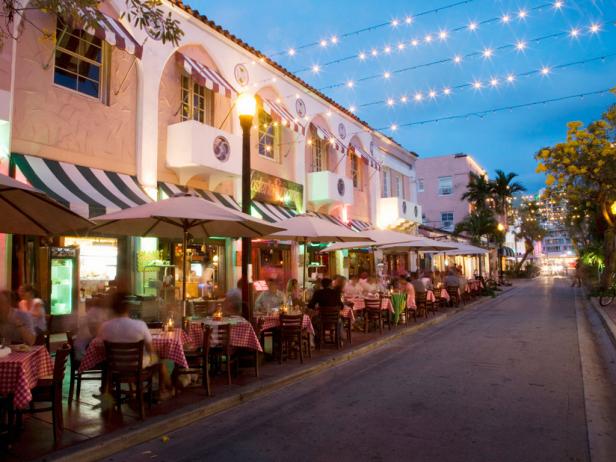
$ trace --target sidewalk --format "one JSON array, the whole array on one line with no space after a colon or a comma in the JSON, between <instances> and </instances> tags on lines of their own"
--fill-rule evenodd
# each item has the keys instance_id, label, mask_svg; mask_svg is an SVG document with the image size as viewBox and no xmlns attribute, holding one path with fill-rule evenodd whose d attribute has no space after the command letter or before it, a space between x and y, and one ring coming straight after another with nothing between
<instances>
[{"instance_id":1,"label":"sidewalk","mask_svg":"<svg viewBox=\"0 0 616 462\"><path fill-rule=\"evenodd\" d=\"M136 412L125 405L122 414L114 413L111 419L104 419L102 415L101 402L91 396L98 393L99 382L83 382L81 398L68 407L68 379L64 384L64 430L61 450L54 452L50 415L44 414L24 419L24 430L7 455L0 456L0 460L14 461L41 458L48 460L94 460L138 443L154 438L208 416L261 396L352 359L357 358L396 339L440 322L458 312L475 306L492 298L482 297L466 305L439 311L436 316L410 323L408 329L401 325L381 335L374 333L353 332L351 347L345 342L344 349L338 350L328 345L321 351L312 351L312 359L306 359L302 366L298 360L290 360L280 365L276 362L265 362L261 368L259 380L255 378L251 369L242 370L231 386L227 386L225 377L215 377L213 381L214 396L208 398L201 387L187 389L173 399L154 405L144 421L139 421ZM501 294L511 289L506 287Z\"/></svg>"}]
</instances>

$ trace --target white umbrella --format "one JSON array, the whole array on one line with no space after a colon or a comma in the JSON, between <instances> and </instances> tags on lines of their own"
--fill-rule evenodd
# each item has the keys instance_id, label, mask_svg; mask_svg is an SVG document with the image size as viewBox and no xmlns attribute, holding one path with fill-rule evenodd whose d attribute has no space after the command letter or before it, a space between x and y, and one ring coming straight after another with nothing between
<instances>
[{"instance_id":1,"label":"white umbrella","mask_svg":"<svg viewBox=\"0 0 616 462\"><path fill-rule=\"evenodd\" d=\"M372 242L371 238L362 233L355 232L348 228L333 223L327 220L312 215L304 214L276 223L287 230L274 233L266 238L281 240L292 240L304 243L304 253L303 284L305 289L306 276L307 242L314 242L322 243L331 242Z\"/></svg>"},{"instance_id":2,"label":"white umbrella","mask_svg":"<svg viewBox=\"0 0 616 462\"><path fill-rule=\"evenodd\" d=\"M422 251L426 252L430 251L451 250L457 248L451 243L443 242L424 237L419 237L416 239L409 240L405 242L398 243L381 246L379 248L384 251L396 252L411 251Z\"/></svg>"},{"instance_id":3,"label":"white umbrella","mask_svg":"<svg viewBox=\"0 0 616 462\"><path fill-rule=\"evenodd\" d=\"M459 255L481 255L489 253L489 251L483 248L464 243L458 243L450 242L456 245L456 249L449 250L442 252L446 255L454 256Z\"/></svg>"},{"instance_id":4,"label":"white umbrella","mask_svg":"<svg viewBox=\"0 0 616 462\"><path fill-rule=\"evenodd\" d=\"M328 252L347 249L360 248L379 247L385 245L407 242L416 238L419 239L419 237L412 236L408 234L387 230L369 230L361 232L363 235L373 240L375 242L345 242L332 244L320 252Z\"/></svg>"},{"instance_id":5,"label":"white umbrella","mask_svg":"<svg viewBox=\"0 0 616 462\"><path fill-rule=\"evenodd\" d=\"M182 299L183 309L185 309L186 291L186 251L189 234L195 237L230 237L234 238L245 237L251 238L260 237L284 229L278 226L273 226L264 221L219 205L197 196L187 194L159 201L145 204L99 217L93 220L98 223L91 231L98 233L121 235L133 235L172 238L181 238L183 245L183 272Z\"/></svg>"},{"instance_id":6,"label":"white umbrella","mask_svg":"<svg viewBox=\"0 0 616 462\"><path fill-rule=\"evenodd\" d=\"M77 214L43 193L26 184L5 175L0 174L0 215L2 219L0 223L0 232L5 233L45 236L73 232L86 229L91 226L91 222Z\"/></svg>"}]
</instances>

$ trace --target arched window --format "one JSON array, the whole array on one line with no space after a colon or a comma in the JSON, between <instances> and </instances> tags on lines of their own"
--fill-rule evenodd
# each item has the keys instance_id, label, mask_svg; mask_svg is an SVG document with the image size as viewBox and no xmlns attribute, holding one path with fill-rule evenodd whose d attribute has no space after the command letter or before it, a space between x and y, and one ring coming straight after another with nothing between
<instances>
[{"instance_id":1,"label":"arched window","mask_svg":"<svg viewBox=\"0 0 616 462\"><path fill-rule=\"evenodd\" d=\"M258 109L258 154L271 160L279 161L280 156L282 133L281 127L279 123L274 121L271 115L266 112L263 108L262 102L258 100L259 104Z\"/></svg>"},{"instance_id":2,"label":"arched window","mask_svg":"<svg viewBox=\"0 0 616 462\"><path fill-rule=\"evenodd\" d=\"M353 149L349 149L349 154L351 162L351 175L354 188L360 188L360 165L359 158Z\"/></svg>"},{"instance_id":3,"label":"arched window","mask_svg":"<svg viewBox=\"0 0 616 462\"><path fill-rule=\"evenodd\" d=\"M181 90L182 106L181 121L194 120L209 125L213 125L214 111L214 95L213 91L199 84L189 75L183 74L181 78Z\"/></svg>"},{"instance_id":4,"label":"arched window","mask_svg":"<svg viewBox=\"0 0 616 462\"><path fill-rule=\"evenodd\" d=\"M311 148L311 172L320 172L326 170L328 165L327 152L327 142L323 140L318 136L316 128L312 125L310 128L310 136L309 141Z\"/></svg>"}]
</instances>

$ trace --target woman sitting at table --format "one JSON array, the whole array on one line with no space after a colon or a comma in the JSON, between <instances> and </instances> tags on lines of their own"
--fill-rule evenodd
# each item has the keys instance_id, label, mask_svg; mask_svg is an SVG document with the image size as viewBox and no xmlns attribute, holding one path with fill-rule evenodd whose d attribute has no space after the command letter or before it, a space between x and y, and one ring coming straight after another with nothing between
<instances>
[{"instance_id":1,"label":"woman sitting at table","mask_svg":"<svg viewBox=\"0 0 616 462\"><path fill-rule=\"evenodd\" d=\"M368 295L372 295L378 293L380 288L376 277L372 276L371 275L363 285L363 292L364 296Z\"/></svg>"},{"instance_id":2,"label":"woman sitting at table","mask_svg":"<svg viewBox=\"0 0 616 462\"><path fill-rule=\"evenodd\" d=\"M164 364L159 361L158 357L153 349L152 336L145 322L141 320L133 319L129 317L130 302L128 300L128 294L123 292L119 292L113 295L112 304L113 318L103 323L100 329L99 337L104 341L119 343L134 343L144 340L143 368L157 366L160 377L160 395L161 399L166 399L172 394L173 390L168 370Z\"/></svg>"},{"instance_id":3,"label":"woman sitting at table","mask_svg":"<svg viewBox=\"0 0 616 462\"><path fill-rule=\"evenodd\" d=\"M0 339L4 339L8 343L24 343L28 345L33 345L35 341L36 337L31 316L27 313L11 307L12 297L10 291L0 291Z\"/></svg>"},{"instance_id":4,"label":"woman sitting at table","mask_svg":"<svg viewBox=\"0 0 616 462\"><path fill-rule=\"evenodd\" d=\"M362 296L362 288L359 282L359 279L357 275L352 275L350 281L346 284L344 292L344 296L349 299L357 298Z\"/></svg>"},{"instance_id":5,"label":"woman sitting at table","mask_svg":"<svg viewBox=\"0 0 616 462\"><path fill-rule=\"evenodd\" d=\"M302 298L302 292L297 279L293 278L288 281L286 291L287 299L290 299L293 306L303 306L304 302Z\"/></svg>"},{"instance_id":6,"label":"woman sitting at table","mask_svg":"<svg viewBox=\"0 0 616 462\"><path fill-rule=\"evenodd\" d=\"M278 281L272 278L267 280L268 289L260 294L257 298L255 304L255 311L260 312L269 312L280 307L284 301L284 295L278 288Z\"/></svg>"},{"instance_id":7,"label":"woman sitting at table","mask_svg":"<svg viewBox=\"0 0 616 462\"><path fill-rule=\"evenodd\" d=\"M407 278L400 282L403 284L402 290L406 293L407 297L407 307L409 308L416 309L415 294L415 289L412 283L412 280L410 276L407 276Z\"/></svg>"}]
</instances>

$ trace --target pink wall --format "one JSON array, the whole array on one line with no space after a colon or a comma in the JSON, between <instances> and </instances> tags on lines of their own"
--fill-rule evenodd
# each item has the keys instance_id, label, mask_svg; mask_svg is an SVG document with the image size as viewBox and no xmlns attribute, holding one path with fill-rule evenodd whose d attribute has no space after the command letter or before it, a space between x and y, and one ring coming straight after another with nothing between
<instances>
[{"instance_id":1,"label":"pink wall","mask_svg":"<svg viewBox=\"0 0 616 462\"><path fill-rule=\"evenodd\" d=\"M53 52L53 41L43 39L41 33L28 23L17 45L17 62L14 95L14 118L12 126L12 151L131 174L136 174L135 112L137 89L137 72L135 66L129 71L133 56L114 48L112 52L110 75L110 99L108 106L97 100L53 84L53 57L49 67L44 70L43 65L48 62ZM28 11L28 19L44 30L55 31L55 21L49 16L37 11ZM119 94L115 95L121 81L129 73Z\"/></svg>"},{"instance_id":2,"label":"pink wall","mask_svg":"<svg viewBox=\"0 0 616 462\"><path fill-rule=\"evenodd\" d=\"M357 155L359 170L359 187L354 189L354 204L348 208L348 217L354 219L358 219L366 221L371 221L370 206L370 200L372 192L370 186L370 178L372 174L376 174L374 169L364 162L360 155L356 154ZM345 159L345 170L347 178L352 178L351 169L351 156L348 152ZM350 141L360 145L358 138Z\"/></svg>"},{"instance_id":3,"label":"pink wall","mask_svg":"<svg viewBox=\"0 0 616 462\"><path fill-rule=\"evenodd\" d=\"M481 169L468 157L457 157L451 155L430 158L419 158L416 163L416 170L418 181L423 178L424 192L418 192L418 201L422 206L423 213L426 217L425 224L438 228L441 226L441 212L454 212L454 224L460 221L471 211L468 203L461 200L461 196L465 192L470 172L483 173ZM451 195L447 196L438 195L439 177L452 176L453 191Z\"/></svg>"}]
</instances>

